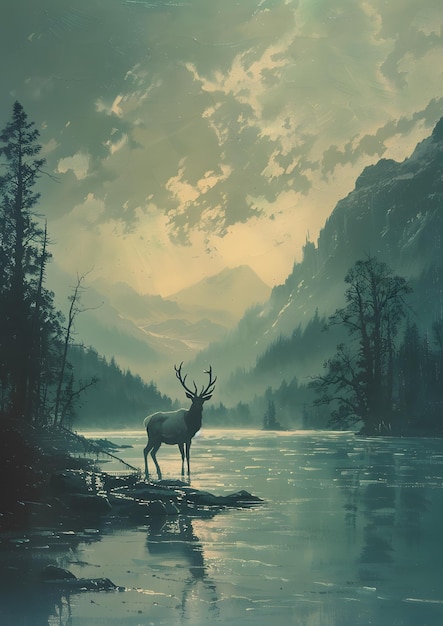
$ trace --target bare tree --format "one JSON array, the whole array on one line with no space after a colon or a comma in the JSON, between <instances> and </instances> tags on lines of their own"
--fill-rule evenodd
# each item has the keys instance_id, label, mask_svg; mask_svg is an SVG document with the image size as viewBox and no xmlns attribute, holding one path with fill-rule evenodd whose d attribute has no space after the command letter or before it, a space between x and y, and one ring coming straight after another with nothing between
<instances>
[{"instance_id":1,"label":"bare tree","mask_svg":"<svg viewBox=\"0 0 443 626\"><path fill-rule=\"evenodd\" d=\"M81 306L81 297L85 289L84 282L88 273L77 275L77 282L69 299L70 303L65 331L57 386L55 398L53 425L57 426L63 425L66 415L74 400L86 389L97 382L97 379L93 378L87 383L81 384L79 388L74 391L72 375L68 379L65 390L64 387L68 362L68 352L72 339L74 331L75 321L78 315L92 308Z\"/></svg>"}]
</instances>

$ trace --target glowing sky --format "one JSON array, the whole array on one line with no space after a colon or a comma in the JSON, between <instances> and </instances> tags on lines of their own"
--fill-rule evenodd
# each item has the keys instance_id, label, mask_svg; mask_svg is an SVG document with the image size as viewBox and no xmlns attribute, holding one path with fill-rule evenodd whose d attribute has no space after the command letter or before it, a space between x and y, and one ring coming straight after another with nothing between
<instances>
[{"instance_id":1,"label":"glowing sky","mask_svg":"<svg viewBox=\"0 0 443 626\"><path fill-rule=\"evenodd\" d=\"M2 86L0 94L0 122L2 127L10 117L14 100L19 100L40 131L49 175L40 179L41 202L39 210L47 216L55 265L72 276L93 269L88 278L127 282L141 293L169 294L227 266L249 264L270 286L285 280L308 235L313 241L338 200L350 191L363 167L385 156L403 161L443 114L443 4L438 0L240 0L2 0L0 27Z\"/></svg>"}]
</instances>

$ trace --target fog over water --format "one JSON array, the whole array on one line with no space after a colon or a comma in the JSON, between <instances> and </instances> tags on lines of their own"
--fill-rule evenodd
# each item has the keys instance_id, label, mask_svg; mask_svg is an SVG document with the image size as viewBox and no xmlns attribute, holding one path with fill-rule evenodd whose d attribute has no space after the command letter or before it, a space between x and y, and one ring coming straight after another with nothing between
<instances>
[{"instance_id":1,"label":"fog over water","mask_svg":"<svg viewBox=\"0 0 443 626\"><path fill-rule=\"evenodd\" d=\"M81 594L61 603L48 623L74 626L172 624L256 624L344 626L383 625L409 626L441 624L443 610L441 521L443 512L443 441L431 439L358 438L351 433L231 431L204 430L195 438L192 449L192 486L219 494L245 489L265 500L258 508L226 511L203 518L174 517L161 519L131 530L103 531L100 540L81 544L70 560L69 569L78 576L105 576L128 589L125 593ZM116 443L133 444L122 455L127 462L141 467L145 437L140 433L106 433ZM179 478L181 461L177 447L162 446L157 456L165 479ZM121 469L112 462L105 465L109 469Z\"/></svg>"}]
</instances>

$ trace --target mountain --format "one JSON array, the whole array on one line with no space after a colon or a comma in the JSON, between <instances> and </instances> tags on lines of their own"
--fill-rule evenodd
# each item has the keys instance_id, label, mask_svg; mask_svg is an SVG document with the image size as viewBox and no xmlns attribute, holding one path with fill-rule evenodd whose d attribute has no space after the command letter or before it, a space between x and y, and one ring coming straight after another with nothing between
<instances>
[{"instance_id":1,"label":"mountain","mask_svg":"<svg viewBox=\"0 0 443 626\"><path fill-rule=\"evenodd\" d=\"M110 284L102 280L97 280L93 282L93 287L96 291L107 299L112 307L122 316L133 321L136 324L142 324L148 319L155 322L181 315L181 311L177 304L158 295L152 295L148 294L142 295L138 293L126 283L120 282Z\"/></svg>"},{"instance_id":2,"label":"mountain","mask_svg":"<svg viewBox=\"0 0 443 626\"><path fill-rule=\"evenodd\" d=\"M423 329L429 328L433 321L441 317L443 308L443 258L441 244L443 233L443 118L436 126L431 136L418 144L412 155L402 162L384 159L365 169L356 181L354 190L338 202L320 233L317 243L306 241L302 261L295 264L285 283L274 288L268 301L248 311L223 343L212 346L198 355L196 363L202 366L211 362L219 375L219 391L232 402L246 400L254 393L262 393L267 385L277 385L298 375L303 382L320 371L324 358L330 355L330 341L326 341L319 322L308 346L297 338L316 316L325 317L344 304L345 274L355 261L371 255L387 263L395 272L409 278L413 291L410 300L411 314ZM283 363L274 349L275 359L267 359L268 367L263 367L263 356L283 339L292 343L292 356Z\"/></svg>"},{"instance_id":3,"label":"mountain","mask_svg":"<svg viewBox=\"0 0 443 626\"><path fill-rule=\"evenodd\" d=\"M93 347L100 354L108 358L114 358L120 366L140 375L147 381L153 380L166 391L170 392L171 374L174 363L191 361L199 351L208 347L211 343L221 341L241 317L245 310L260 299L264 302L269 296L270 290L249 267L243 266L238 268L227 269L188 288L170 298L163 298L158 295L140 295L125 283L108 284L99 280L94 281L83 291L81 304L85 311L77 317L75 325L77 341ZM53 269L51 279L63 287L57 288L57 304L62 311L66 310L66 300L71 294L66 276L56 275Z\"/></svg>"},{"instance_id":4,"label":"mountain","mask_svg":"<svg viewBox=\"0 0 443 626\"><path fill-rule=\"evenodd\" d=\"M248 401L255 394L262 394L268 386L275 388L297 376L302 384L321 370L323 360L332 354L335 338L327 338L322 330L328 315L344 304L345 274L356 260L372 255L387 263L395 272L408 278L414 290L410 299L411 316L422 329L429 329L433 321L440 318L443 310L443 257L441 247L443 228L443 118L429 137L419 144L409 158L401 162L384 159L365 169L356 181L354 189L336 205L320 233L317 242L305 241L302 261L296 263L286 281L271 292L249 268L243 267L225 270L165 299L155 296L138 294L127 285L107 285L96 283L88 292L87 312L79 316L76 326L79 338L105 356L115 358L119 365L158 383L160 389L171 396L172 365L184 360L192 371L200 372L212 364L218 380L215 399L231 406L238 401Z\"/></svg>"},{"instance_id":5,"label":"mountain","mask_svg":"<svg viewBox=\"0 0 443 626\"><path fill-rule=\"evenodd\" d=\"M243 265L235 268L226 268L217 274L203 279L194 285L184 289L168 298L177 304L183 309L194 311L205 311L213 316L223 311L226 321L230 320L238 322L247 309L256 304L264 302L269 298L271 290L248 265Z\"/></svg>"}]
</instances>

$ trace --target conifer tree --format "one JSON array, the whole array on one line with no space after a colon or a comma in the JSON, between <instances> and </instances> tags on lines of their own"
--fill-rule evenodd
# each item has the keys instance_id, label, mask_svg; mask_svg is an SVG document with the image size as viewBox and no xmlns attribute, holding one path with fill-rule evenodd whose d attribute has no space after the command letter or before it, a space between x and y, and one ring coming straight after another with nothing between
<instances>
[{"instance_id":1,"label":"conifer tree","mask_svg":"<svg viewBox=\"0 0 443 626\"><path fill-rule=\"evenodd\" d=\"M12 416L30 418L32 413L30 402L33 391L29 386L36 377L31 355L37 352L31 348L39 343L36 336L39 326L36 313L41 304L36 302L36 295L42 299L41 279L47 257L46 249L40 252L45 235L38 223L35 208L40 195L34 189L45 161L39 157L42 148L38 142L39 134L33 122L29 122L22 105L15 101L11 120L0 133L0 223L1 227L0 254L0 303L1 325L0 333L1 375L3 410L8 410Z\"/></svg>"}]
</instances>

